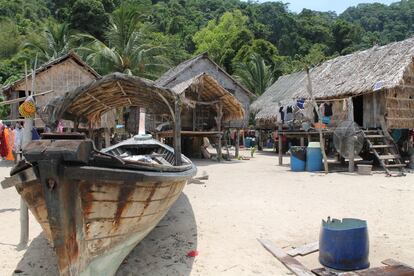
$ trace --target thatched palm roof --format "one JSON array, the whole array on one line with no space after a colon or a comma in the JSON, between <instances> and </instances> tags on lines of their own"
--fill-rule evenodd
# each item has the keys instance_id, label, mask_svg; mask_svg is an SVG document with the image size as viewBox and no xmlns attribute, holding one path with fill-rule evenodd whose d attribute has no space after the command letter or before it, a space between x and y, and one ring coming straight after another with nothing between
<instances>
[{"instance_id":1,"label":"thatched palm roof","mask_svg":"<svg viewBox=\"0 0 414 276\"><path fill-rule=\"evenodd\" d=\"M170 69L154 82L158 85L169 88L174 85L172 84L177 78L179 76L188 70L192 70L193 67L199 62L203 60L210 63L220 72L227 78L229 79L237 86L243 91L251 98L253 98L256 96L241 84L233 77L211 59L209 58L208 53L203 53L183 62L176 66Z\"/></svg>"},{"instance_id":2,"label":"thatched palm roof","mask_svg":"<svg viewBox=\"0 0 414 276\"><path fill-rule=\"evenodd\" d=\"M41 113L50 121L46 124L53 126L57 120L64 119L84 121L99 121L102 115L107 112L116 108L130 106L137 106L145 108L151 113L164 114L169 114L173 109L175 97L172 92L156 85L152 81L137 77L119 73L112 73L66 93L53 99L46 105Z\"/></svg>"},{"instance_id":3,"label":"thatched palm roof","mask_svg":"<svg viewBox=\"0 0 414 276\"><path fill-rule=\"evenodd\" d=\"M178 84L170 88L173 92L180 95L187 91L192 92L200 96L196 99L194 99L193 104L195 104L195 100L206 102L210 102L221 101L223 104L223 121L228 121L232 120L243 119L245 114L244 108L234 95L229 92L225 89L212 77L205 73L203 73L184 82ZM192 104L190 98L186 94L186 98L189 104Z\"/></svg>"},{"instance_id":4,"label":"thatched palm roof","mask_svg":"<svg viewBox=\"0 0 414 276\"><path fill-rule=\"evenodd\" d=\"M414 47L414 37L400 42L393 43L383 46L376 46L370 49L343 56L327 61L320 65L310 70L313 92L316 99L338 99L350 96L355 96L398 86L404 82L404 73L413 67ZM290 75L280 77L262 96L251 105L252 111L257 112L256 119L274 119L277 112L277 102L281 102L298 98L308 98L306 73L302 72L298 72Z\"/></svg>"},{"instance_id":5,"label":"thatched palm roof","mask_svg":"<svg viewBox=\"0 0 414 276\"><path fill-rule=\"evenodd\" d=\"M202 74L186 82L180 84L170 89L162 87L149 80L133 76L120 73L112 73L79 87L72 91L68 91L64 95L53 98L40 112L46 124L53 127L59 119L63 119L98 122L103 114L116 108L131 106L136 106L146 108L148 113L172 115L176 98L179 97L187 104L192 104L185 100L185 92L191 87L196 87L200 92L201 100L208 101L221 100L223 103L224 120L243 118L244 114L243 108L236 98L222 87L211 77L206 74Z\"/></svg>"}]
</instances>

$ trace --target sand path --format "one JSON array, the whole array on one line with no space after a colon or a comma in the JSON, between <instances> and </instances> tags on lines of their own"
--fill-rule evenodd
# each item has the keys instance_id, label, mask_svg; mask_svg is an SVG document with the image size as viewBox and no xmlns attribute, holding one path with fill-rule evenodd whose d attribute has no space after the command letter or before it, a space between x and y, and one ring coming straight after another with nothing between
<instances>
[{"instance_id":1,"label":"sand path","mask_svg":"<svg viewBox=\"0 0 414 276\"><path fill-rule=\"evenodd\" d=\"M191 184L186 187L182 196L158 226L128 257L116 275L290 275L288 271L257 242L256 238L269 238L281 247L296 246L316 241L318 237L321 219L328 217L355 217L367 220L370 234L370 261L373 266L380 265L380 260L392 258L414 265L414 174L398 178L389 178L381 174L363 176L335 173L329 175L305 173L290 173L288 167L277 167L277 156L268 153L260 154L250 161L236 161L220 163L197 161L199 173L208 172L210 179L203 184ZM30 244L28 249L17 251L16 246L19 239L19 197L14 189L0 190L0 275L12 275L15 269L23 271L19 275L56 275L56 261L53 252L48 246L39 226L31 216L30 229ZM316 253L299 259L310 268L319 267ZM10 168L5 164L0 164L0 179L8 174ZM186 257L187 252L194 249L199 250L199 256L195 258Z\"/></svg>"}]
</instances>

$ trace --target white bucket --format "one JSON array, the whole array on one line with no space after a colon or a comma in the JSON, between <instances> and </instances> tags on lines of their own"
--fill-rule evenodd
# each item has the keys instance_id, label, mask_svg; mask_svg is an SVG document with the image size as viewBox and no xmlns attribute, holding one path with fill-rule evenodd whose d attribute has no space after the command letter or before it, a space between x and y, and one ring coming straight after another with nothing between
<instances>
[{"instance_id":1,"label":"white bucket","mask_svg":"<svg viewBox=\"0 0 414 276\"><path fill-rule=\"evenodd\" d=\"M359 164L357 165L358 169L358 174L363 175L371 175L372 171L372 165L363 164Z\"/></svg>"}]
</instances>

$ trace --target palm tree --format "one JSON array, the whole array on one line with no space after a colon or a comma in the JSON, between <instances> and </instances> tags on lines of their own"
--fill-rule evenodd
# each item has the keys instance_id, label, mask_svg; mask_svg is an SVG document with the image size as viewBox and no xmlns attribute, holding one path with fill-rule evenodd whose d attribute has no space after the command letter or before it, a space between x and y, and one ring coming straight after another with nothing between
<instances>
[{"instance_id":1,"label":"palm tree","mask_svg":"<svg viewBox=\"0 0 414 276\"><path fill-rule=\"evenodd\" d=\"M237 63L235 66L235 77L248 89L253 92L257 95L263 94L267 88L273 84L274 80L274 73L270 66L266 65L265 61L260 55L256 54L252 54L247 63Z\"/></svg>"},{"instance_id":2,"label":"palm tree","mask_svg":"<svg viewBox=\"0 0 414 276\"><path fill-rule=\"evenodd\" d=\"M23 48L32 50L38 57L40 63L46 62L57 58L69 52L71 48L71 42L72 42L69 25L68 23L57 23L53 21L49 20L45 24L42 30L40 38L39 37L31 39L31 40L23 44Z\"/></svg>"},{"instance_id":3,"label":"palm tree","mask_svg":"<svg viewBox=\"0 0 414 276\"><path fill-rule=\"evenodd\" d=\"M112 15L110 27L106 35L107 43L103 42L92 36L87 34L78 35L77 38L89 41L77 50L85 57L87 62L97 69L101 73L119 72L154 79L168 68L169 60L162 55L162 47L156 47L144 43L144 36L140 22L141 16L136 10L130 8L129 6L123 5L117 10Z\"/></svg>"}]
</instances>

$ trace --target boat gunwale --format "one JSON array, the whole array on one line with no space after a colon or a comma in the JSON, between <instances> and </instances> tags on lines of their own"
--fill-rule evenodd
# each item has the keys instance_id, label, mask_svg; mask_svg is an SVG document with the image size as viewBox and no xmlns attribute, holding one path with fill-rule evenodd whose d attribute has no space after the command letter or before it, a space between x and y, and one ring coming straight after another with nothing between
<instances>
[{"instance_id":1,"label":"boat gunwale","mask_svg":"<svg viewBox=\"0 0 414 276\"><path fill-rule=\"evenodd\" d=\"M106 181L117 180L125 181L146 182L146 181L150 182L179 181L188 179L195 175L197 170L195 165L191 162L191 166L188 170L182 171L175 171L171 172L163 171L157 171L137 170L126 168L117 168L93 166L85 165L77 166L63 165L63 176L68 179L77 180L92 180L97 181L102 178Z\"/></svg>"}]
</instances>

